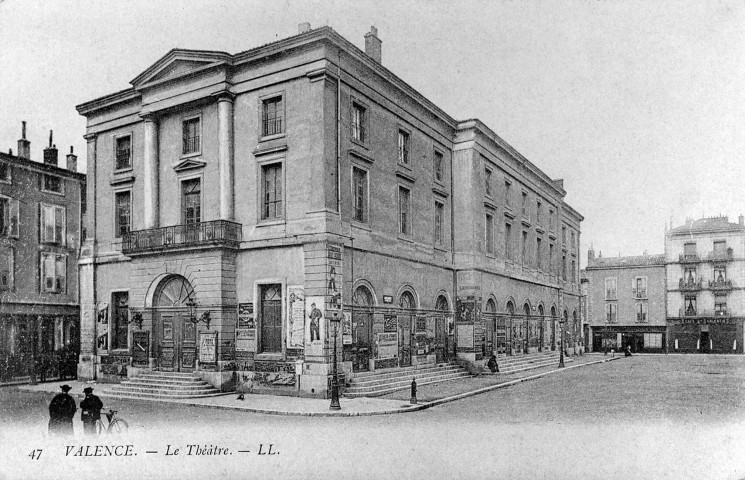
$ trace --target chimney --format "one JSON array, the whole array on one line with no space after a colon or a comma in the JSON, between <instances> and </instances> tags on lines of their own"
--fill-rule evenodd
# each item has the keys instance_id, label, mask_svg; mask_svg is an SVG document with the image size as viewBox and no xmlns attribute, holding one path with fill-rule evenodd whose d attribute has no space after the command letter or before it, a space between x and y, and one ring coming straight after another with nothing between
<instances>
[{"instance_id":1,"label":"chimney","mask_svg":"<svg viewBox=\"0 0 745 480\"><path fill-rule=\"evenodd\" d=\"M745 216L744 218L743 214L740 214L738 218L738 222L740 226L745 225Z\"/></svg>"},{"instance_id":2,"label":"chimney","mask_svg":"<svg viewBox=\"0 0 745 480\"><path fill-rule=\"evenodd\" d=\"M73 172L77 172L77 157L78 156L73 153L73 146L70 147L70 152L66 157L66 161L67 169Z\"/></svg>"},{"instance_id":3,"label":"chimney","mask_svg":"<svg viewBox=\"0 0 745 480\"><path fill-rule=\"evenodd\" d=\"M58 165L58 150L56 149L56 145L53 145L53 132L54 131L50 130L49 142L49 146L43 150L43 164L50 164L56 166Z\"/></svg>"},{"instance_id":4,"label":"chimney","mask_svg":"<svg viewBox=\"0 0 745 480\"><path fill-rule=\"evenodd\" d=\"M19 158L30 159L30 142L26 138L26 121L22 121L22 138L18 140L18 153L17 155Z\"/></svg>"},{"instance_id":5,"label":"chimney","mask_svg":"<svg viewBox=\"0 0 745 480\"><path fill-rule=\"evenodd\" d=\"M301 34L309 32L311 30L311 26L309 22L303 22L298 24L298 34Z\"/></svg>"},{"instance_id":6,"label":"chimney","mask_svg":"<svg viewBox=\"0 0 745 480\"><path fill-rule=\"evenodd\" d=\"M382 42L379 38L377 29L375 26L371 26L370 31L365 36L365 53L378 63L382 63Z\"/></svg>"},{"instance_id":7,"label":"chimney","mask_svg":"<svg viewBox=\"0 0 745 480\"><path fill-rule=\"evenodd\" d=\"M595 253L594 248L591 244L591 246L588 250L588 266L595 258Z\"/></svg>"}]
</instances>

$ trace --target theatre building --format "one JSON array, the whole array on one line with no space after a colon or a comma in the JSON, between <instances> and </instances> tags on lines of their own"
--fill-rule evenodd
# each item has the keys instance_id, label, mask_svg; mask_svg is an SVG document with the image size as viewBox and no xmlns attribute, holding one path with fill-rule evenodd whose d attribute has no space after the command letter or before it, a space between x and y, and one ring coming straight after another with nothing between
<instances>
[{"instance_id":1,"label":"theatre building","mask_svg":"<svg viewBox=\"0 0 745 480\"><path fill-rule=\"evenodd\" d=\"M686 224L666 231L665 244L667 263L667 318L669 333L668 348L670 352L697 353L743 353L743 322L745 315L745 225L741 214L738 223L730 223L727 217L712 217L695 220L689 219Z\"/></svg>"},{"instance_id":2,"label":"theatre building","mask_svg":"<svg viewBox=\"0 0 745 480\"><path fill-rule=\"evenodd\" d=\"M586 300L589 349L594 352L622 351L629 347L632 352L661 353L665 352L667 323L665 305L666 290L665 275L665 254L651 255L646 253L639 256L609 257L596 256L592 247L588 251L588 263L584 272L587 280L587 295Z\"/></svg>"},{"instance_id":3,"label":"theatre building","mask_svg":"<svg viewBox=\"0 0 745 480\"><path fill-rule=\"evenodd\" d=\"M580 343L578 253L581 216L564 202L563 182L551 179L478 120L457 121L381 65L382 44L374 27L365 36L364 52L328 27L314 29L302 23L297 35L237 54L174 49L131 81L131 87L77 106L87 119L89 227L80 262L82 289L81 377L117 382L150 370L194 372L219 388L307 396L327 395L335 345L343 374L348 378L362 372L445 363L457 358L477 362L494 352L513 354L556 348L560 320L566 319L567 342Z\"/></svg>"},{"instance_id":4,"label":"theatre building","mask_svg":"<svg viewBox=\"0 0 745 480\"><path fill-rule=\"evenodd\" d=\"M85 176L77 172L77 156L71 151L66 158L66 168L58 167L58 152L50 133L49 146L43 149L43 162L31 159L31 143L26 137L26 126L24 121L17 153L0 153L0 384L75 377L79 342L79 316L77 270L77 257L80 245L81 220L85 207L84 198Z\"/></svg>"}]
</instances>

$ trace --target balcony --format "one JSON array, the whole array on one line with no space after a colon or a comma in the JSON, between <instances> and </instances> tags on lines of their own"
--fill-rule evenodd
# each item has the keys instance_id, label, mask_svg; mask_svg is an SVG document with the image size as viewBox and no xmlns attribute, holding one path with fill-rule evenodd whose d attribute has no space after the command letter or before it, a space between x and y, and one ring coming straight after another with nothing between
<instances>
[{"instance_id":1,"label":"balcony","mask_svg":"<svg viewBox=\"0 0 745 480\"><path fill-rule=\"evenodd\" d=\"M714 281L709 281L709 288L715 291L728 292L733 290L733 285L731 280L718 280Z\"/></svg>"},{"instance_id":2,"label":"balcony","mask_svg":"<svg viewBox=\"0 0 745 480\"><path fill-rule=\"evenodd\" d=\"M700 257L696 254L683 254L679 255L679 263L686 264L700 263L701 261Z\"/></svg>"},{"instance_id":3,"label":"balcony","mask_svg":"<svg viewBox=\"0 0 745 480\"><path fill-rule=\"evenodd\" d=\"M695 280L691 281L687 281L681 277L679 280L679 290L686 292L691 292L700 291L702 288L702 280L695 281Z\"/></svg>"},{"instance_id":4,"label":"balcony","mask_svg":"<svg viewBox=\"0 0 745 480\"><path fill-rule=\"evenodd\" d=\"M646 288L633 288L632 291L634 298L641 299L647 298L647 292Z\"/></svg>"},{"instance_id":5,"label":"balcony","mask_svg":"<svg viewBox=\"0 0 745 480\"><path fill-rule=\"evenodd\" d=\"M225 246L233 248L237 248L241 239L241 224L223 220L212 221L186 225L179 225L129 232L122 237L122 252L126 254L156 252L172 249L206 246Z\"/></svg>"},{"instance_id":6,"label":"balcony","mask_svg":"<svg viewBox=\"0 0 745 480\"><path fill-rule=\"evenodd\" d=\"M726 251L714 251L708 254L707 260L713 262L728 262L733 261L734 258L733 249L728 247Z\"/></svg>"},{"instance_id":7,"label":"balcony","mask_svg":"<svg viewBox=\"0 0 745 480\"><path fill-rule=\"evenodd\" d=\"M701 318L724 317L730 317L731 314L727 308L722 309L722 308L715 310L691 309L685 309L681 308L679 311L679 317L694 318Z\"/></svg>"}]
</instances>

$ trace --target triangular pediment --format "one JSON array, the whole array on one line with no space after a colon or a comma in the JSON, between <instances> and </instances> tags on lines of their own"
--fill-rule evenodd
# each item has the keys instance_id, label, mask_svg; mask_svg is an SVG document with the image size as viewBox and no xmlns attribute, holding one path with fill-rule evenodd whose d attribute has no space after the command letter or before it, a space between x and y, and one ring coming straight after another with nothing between
<instances>
[{"instance_id":1,"label":"triangular pediment","mask_svg":"<svg viewBox=\"0 0 745 480\"><path fill-rule=\"evenodd\" d=\"M205 68L222 64L230 63L232 55L222 52L218 52L206 51L173 49L130 82L137 89L152 83L157 83L171 79L176 79Z\"/></svg>"},{"instance_id":2,"label":"triangular pediment","mask_svg":"<svg viewBox=\"0 0 745 480\"><path fill-rule=\"evenodd\" d=\"M194 159L190 158L181 161L172 168L177 172L181 172L194 169L203 168L206 164L206 162L199 160Z\"/></svg>"}]
</instances>

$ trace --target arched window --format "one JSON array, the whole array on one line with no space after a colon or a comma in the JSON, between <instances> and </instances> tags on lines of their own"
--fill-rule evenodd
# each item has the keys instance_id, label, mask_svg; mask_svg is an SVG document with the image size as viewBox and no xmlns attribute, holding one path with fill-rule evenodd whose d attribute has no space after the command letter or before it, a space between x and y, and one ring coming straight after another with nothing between
<instances>
[{"instance_id":1,"label":"arched window","mask_svg":"<svg viewBox=\"0 0 745 480\"><path fill-rule=\"evenodd\" d=\"M538 308L538 315L541 317L545 316L544 315L544 309L543 305L539 305Z\"/></svg>"},{"instance_id":2,"label":"arched window","mask_svg":"<svg viewBox=\"0 0 745 480\"><path fill-rule=\"evenodd\" d=\"M409 291L405 291L400 294L399 304L401 308L406 309L416 309L416 303L413 294Z\"/></svg>"},{"instance_id":3,"label":"arched window","mask_svg":"<svg viewBox=\"0 0 745 480\"><path fill-rule=\"evenodd\" d=\"M195 301L194 289L185 277L178 275L174 275L167 278L159 285L154 297L154 306L159 307L185 307L188 300Z\"/></svg>"},{"instance_id":4,"label":"arched window","mask_svg":"<svg viewBox=\"0 0 745 480\"><path fill-rule=\"evenodd\" d=\"M486 305L485 310L487 313L492 313L496 312L496 304L494 300L495 299L489 298L487 301Z\"/></svg>"},{"instance_id":5,"label":"arched window","mask_svg":"<svg viewBox=\"0 0 745 480\"><path fill-rule=\"evenodd\" d=\"M442 311L448 311L449 309L449 305L447 299L444 295L439 295L437 298L435 306L435 310Z\"/></svg>"},{"instance_id":6,"label":"arched window","mask_svg":"<svg viewBox=\"0 0 745 480\"><path fill-rule=\"evenodd\" d=\"M355 305L366 306L373 306L374 304L373 296L368 287L361 285L355 289L353 297L353 302Z\"/></svg>"},{"instance_id":7,"label":"arched window","mask_svg":"<svg viewBox=\"0 0 745 480\"><path fill-rule=\"evenodd\" d=\"M556 317L556 309L553 305L551 308L551 317L555 319Z\"/></svg>"},{"instance_id":8,"label":"arched window","mask_svg":"<svg viewBox=\"0 0 745 480\"><path fill-rule=\"evenodd\" d=\"M523 308L524 314L526 317L530 315L530 307L528 303L525 303Z\"/></svg>"},{"instance_id":9,"label":"arched window","mask_svg":"<svg viewBox=\"0 0 745 480\"><path fill-rule=\"evenodd\" d=\"M513 305L512 301L508 301L506 305L506 310L509 315L514 315L514 303Z\"/></svg>"}]
</instances>

